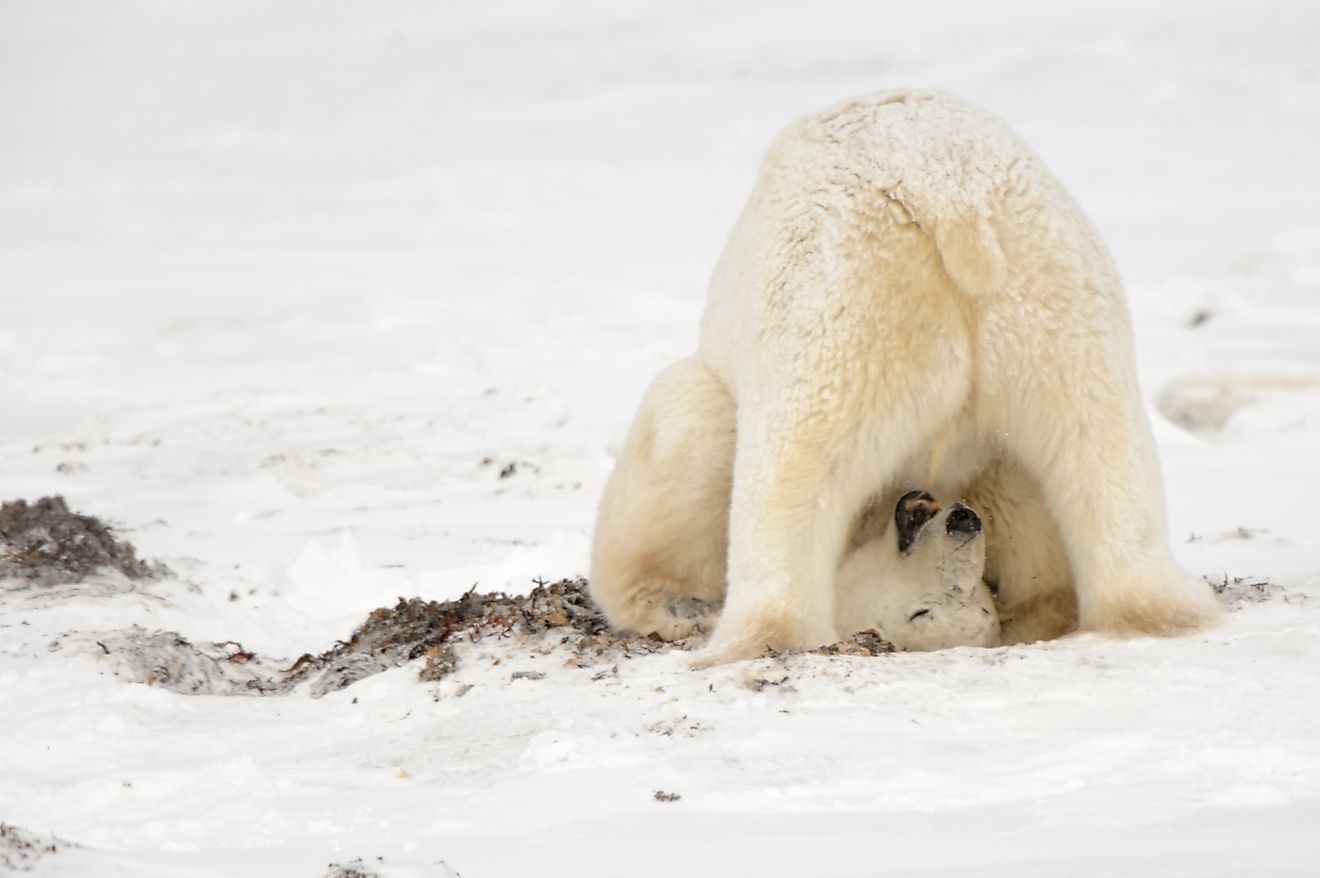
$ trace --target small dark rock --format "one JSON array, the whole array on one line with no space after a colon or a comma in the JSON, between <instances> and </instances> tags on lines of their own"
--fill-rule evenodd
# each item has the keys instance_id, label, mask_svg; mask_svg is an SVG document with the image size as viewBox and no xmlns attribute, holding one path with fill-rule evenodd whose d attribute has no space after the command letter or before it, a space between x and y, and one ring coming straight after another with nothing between
<instances>
[{"instance_id":1,"label":"small dark rock","mask_svg":"<svg viewBox=\"0 0 1320 878\"><path fill-rule=\"evenodd\" d=\"M544 672L531 670L513 672L510 676L511 681L524 680L537 681L545 678L546 674Z\"/></svg>"},{"instance_id":2,"label":"small dark rock","mask_svg":"<svg viewBox=\"0 0 1320 878\"><path fill-rule=\"evenodd\" d=\"M813 651L818 654L827 655L838 655L861 656L866 657L887 654L895 652L895 646L884 638L880 632L874 629L868 629L854 634L850 637L842 641L822 647Z\"/></svg>"}]
</instances>

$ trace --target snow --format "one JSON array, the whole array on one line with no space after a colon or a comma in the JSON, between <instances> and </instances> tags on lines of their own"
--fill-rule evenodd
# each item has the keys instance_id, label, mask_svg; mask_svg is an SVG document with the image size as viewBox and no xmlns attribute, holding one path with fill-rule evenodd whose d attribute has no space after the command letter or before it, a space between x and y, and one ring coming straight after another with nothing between
<instances>
[{"instance_id":1,"label":"snow","mask_svg":"<svg viewBox=\"0 0 1320 878\"><path fill-rule=\"evenodd\" d=\"M73 596L0 586L0 820L78 845L37 860L36 875L315 876L357 858L383 876L779 874L1053 876L1314 875L1320 863L1320 600L1320 305L1320 181L1313 155L1320 127L1320 9L1308 2L1044 4L701 3L159 3L11 3L0 12L0 387L0 498L64 494L76 510L105 517L175 576L150 585L107 582ZM1239 600L1220 629L1180 640L1111 642L1086 636L1035 646L862 658L807 656L692 672L676 652L633 659L605 678L512 645L434 685L401 667L322 698L187 696L117 677L95 646L48 648L61 635L143 626L291 658L345 637L366 612L404 595L439 599L585 573L594 506L615 448L650 375L693 347L706 279L770 138L788 120L854 93L903 85L952 88L1003 115L1043 156L1101 227L1129 284L1143 383L1162 452L1176 553L1198 575L1270 583L1262 601Z\"/></svg>"}]
</instances>

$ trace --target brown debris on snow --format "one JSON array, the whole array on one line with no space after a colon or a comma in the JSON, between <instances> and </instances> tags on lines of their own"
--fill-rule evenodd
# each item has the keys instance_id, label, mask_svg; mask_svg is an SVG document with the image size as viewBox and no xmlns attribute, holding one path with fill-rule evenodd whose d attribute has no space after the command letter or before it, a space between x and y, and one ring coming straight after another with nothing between
<instances>
[{"instance_id":1,"label":"brown debris on snow","mask_svg":"<svg viewBox=\"0 0 1320 878\"><path fill-rule=\"evenodd\" d=\"M384 868L384 858L378 856L375 861L383 865L379 867L371 865L359 858L343 864L331 863L323 878L381 878L382 873L376 868ZM425 866L419 866L415 864L408 864L408 874L432 876L436 878L461 878L460 874L443 861ZM391 870L391 874L397 874Z\"/></svg>"},{"instance_id":2,"label":"brown debris on snow","mask_svg":"<svg viewBox=\"0 0 1320 878\"><path fill-rule=\"evenodd\" d=\"M483 643L504 641L544 652L563 647L569 651L568 665L583 668L632 656L670 650L676 645L637 635L612 631L589 597L583 578L552 583L540 582L525 596L469 591L458 599L440 602L401 598L394 606L374 610L350 637L318 655L305 654L290 665L254 653L235 642L195 644L174 632L130 628L102 634L94 642L104 659L117 666L118 675L185 694L285 694L306 683L313 698L343 689L360 680L419 659L425 660L417 676L424 682L438 682L453 673L461 664L463 654ZM513 672L511 680L536 680L535 672ZM58 638L51 648L62 648L63 640Z\"/></svg>"},{"instance_id":3,"label":"brown debris on snow","mask_svg":"<svg viewBox=\"0 0 1320 878\"><path fill-rule=\"evenodd\" d=\"M359 858L348 863L343 864L331 863L323 878L380 878L380 873L371 869Z\"/></svg>"},{"instance_id":4,"label":"brown debris on snow","mask_svg":"<svg viewBox=\"0 0 1320 878\"><path fill-rule=\"evenodd\" d=\"M394 607L375 609L349 639L318 656L304 655L289 669L289 682L294 685L311 677L314 697L342 689L358 680L424 656L426 660L418 678L434 682L451 674L459 665L461 647L489 638L522 642L544 637L548 645L568 647L572 654L571 662L582 668L598 663L602 658L664 651L674 646L638 635L614 632L589 598L585 579L540 582L525 596L469 591L458 599L442 602L400 598Z\"/></svg>"},{"instance_id":5,"label":"brown debris on snow","mask_svg":"<svg viewBox=\"0 0 1320 878\"><path fill-rule=\"evenodd\" d=\"M827 655L841 655L867 657L895 653L895 645L884 639L880 632L874 629L868 629L854 634L847 639L813 650L814 654Z\"/></svg>"},{"instance_id":6,"label":"brown debris on snow","mask_svg":"<svg viewBox=\"0 0 1320 878\"><path fill-rule=\"evenodd\" d=\"M1203 578L1211 587L1217 596L1231 609L1237 609L1249 604L1259 603L1280 597L1287 603L1297 603L1305 600L1305 595L1297 592L1288 592L1282 587L1265 579L1254 577L1229 576L1226 572L1219 581L1208 576Z\"/></svg>"},{"instance_id":7,"label":"brown debris on snow","mask_svg":"<svg viewBox=\"0 0 1320 878\"><path fill-rule=\"evenodd\" d=\"M131 543L117 539L109 526L97 518L71 512L62 496L55 495L30 502L20 499L0 503L0 580L18 580L41 585L56 585L73 583L106 569L115 570L131 579L157 578L168 572L162 564L139 560Z\"/></svg>"},{"instance_id":8,"label":"brown debris on snow","mask_svg":"<svg viewBox=\"0 0 1320 878\"><path fill-rule=\"evenodd\" d=\"M325 878L380 878L380 872L373 870L360 860L355 860L351 862L336 862L330 863L330 869L326 870Z\"/></svg>"},{"instance_id":9,"label":"brown debris on snow","mask_svg":"<svg viewBox=\"0 0 1320 878\"><path fill-rule=\"evenodd\" d=\"M0 872L30 872L39 861L64 849L77 846L53 836L42 837L18 827L0 822Z\"/></svg>"},{"instance_id":10,"label":"brown debris on snow","mask_svg":"<svg viewBox=\"0 0 1320 878\"><path fill-rule=\"evenodd\" d=\"M174 631L151 631L138 625L97 635L95 644L105 659L113 665L118 676L183 694L255 694L279 689L280 664L260 657L235 642L194 644ZM51 649L64 648L66 637L60 637L51 644Z\"/></svg>"}]
</instances>

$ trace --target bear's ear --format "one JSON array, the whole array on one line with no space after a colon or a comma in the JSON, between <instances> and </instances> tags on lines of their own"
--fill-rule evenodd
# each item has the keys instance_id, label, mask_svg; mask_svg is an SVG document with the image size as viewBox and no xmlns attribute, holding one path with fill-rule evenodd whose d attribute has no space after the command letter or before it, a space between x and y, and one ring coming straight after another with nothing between
<instances>
[{"instance_id":1,"label":"bear's ear","mask_svg":"<svg viewBox=\"0 0 1320 878\"><path fill-rule=\"evenodd\" d=\"M922 527L938 513L942 507L930 494L924 491L910 491L899 500L895 510L895 522L900 553L906 553L911 547Z\"/></svg>"}]
</instances>

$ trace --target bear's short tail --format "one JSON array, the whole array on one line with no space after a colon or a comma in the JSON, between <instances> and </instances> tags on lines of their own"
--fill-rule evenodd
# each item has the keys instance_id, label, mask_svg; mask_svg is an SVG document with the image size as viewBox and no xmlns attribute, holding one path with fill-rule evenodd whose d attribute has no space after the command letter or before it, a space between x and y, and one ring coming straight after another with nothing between
<instances>
[{"instance_id":1,"label":"bear's short tail","mask_svg":"<svg viewBox=\"0 0 1320 878\"><path fill-rule=\"evenodd\" d=\"M947 218L937 224L934 237L946 273L965 294L975 297L993 294L1000 289L1005 279L1006 267L1004 254L988 218L978 213L969 212Z\"/></svg>"}]
</instances>

